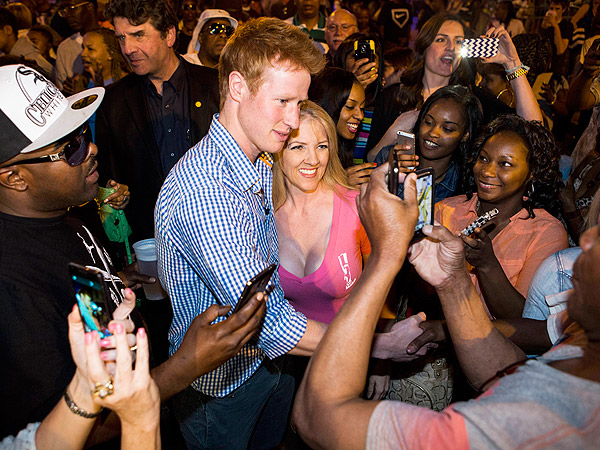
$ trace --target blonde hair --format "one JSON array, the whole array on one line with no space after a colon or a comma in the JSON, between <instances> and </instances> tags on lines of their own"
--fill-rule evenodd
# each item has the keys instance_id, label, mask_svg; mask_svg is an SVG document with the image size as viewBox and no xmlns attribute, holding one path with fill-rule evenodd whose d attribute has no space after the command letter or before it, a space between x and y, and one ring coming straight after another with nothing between
<instances>
[{"instance_id":1,"label":"blonde hair","mask_svg":"<svg viewBox=\"0 0 600 450\"><path fill-rule=\"evenodd\" d=\"M219 77L220 103L221 109L228 95L229 87L228 83L230 72L237 71L242 75L252 95L256 94L260 86L262 77L265 67L272 66L274 62L289 64L308 71L312 75L321 71L325 64L325 60L308 36L297 27L276 18L263 17L251 20L238 27L227 43L221 54L219 62Z\"/></svg>"},{"instance_id":2,"label":"blonde hair","mask_svg":"<svg viewBox=\"0 0 600 450\"><path fill-rule=\"evenodd\" d=\"M346 173L341 164L338 154L337 136L336 127L333 121L326 111L314 102L306 100L300 104L300 126L303 126L305 120L315 121L322 126L326 134L328 142L329 156L323 177L321 181L328 188L336 192L338 191L340 186L349 189L355 189L349 184ZM273 190L272 194L274 209L276 211L284 204L287 198L287 190L285 186L285 177L281 169L280 162L287 147L289 141L289 137L282 151L273 155Z\"/></svg>"}]
</instances>

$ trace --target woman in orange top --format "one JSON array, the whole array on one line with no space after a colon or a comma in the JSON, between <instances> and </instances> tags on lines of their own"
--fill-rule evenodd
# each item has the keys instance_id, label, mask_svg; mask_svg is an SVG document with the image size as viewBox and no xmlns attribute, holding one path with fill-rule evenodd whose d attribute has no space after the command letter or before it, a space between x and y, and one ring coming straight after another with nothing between
<instances>
[{"instance_id":1,"label":"woman in orange top","mask_svg":"<svg viewBox=\"0 0 600 450\"><path fill-rule=\"evenodd\" d=\"M558 166L558 150L549 131L537 122L529 122L515 115L507 115L500 117L486 126L474 144L468 161L464 184L466 195L449 198L436 204L436 220L455 233L459 233L479 216L495 208L499 211L497 216L470 236L463 236L467 260L475 284L491 315L497 318L520 318L530 282L539 264L550 255L569 246L566 231L560 221L554 217L558 213L560 204L558 198L561 177Z\"/></svg>"}]
</instances>

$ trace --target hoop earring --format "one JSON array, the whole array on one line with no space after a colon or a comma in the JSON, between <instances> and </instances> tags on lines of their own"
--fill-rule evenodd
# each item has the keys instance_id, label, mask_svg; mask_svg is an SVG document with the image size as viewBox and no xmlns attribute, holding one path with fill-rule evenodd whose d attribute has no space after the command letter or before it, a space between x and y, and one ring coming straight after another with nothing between
<instances>
[{"instance_id":1,"label":"hoop earring","mask_svg":"<svg viewBox=\"0 0 600 450\"><path fill-rule=\"evenodd\" d=\"M534 195L535 191L533 182L531 182L529 189L528 189L526 194L529 199Z\"/></svg>"},{"instance_id":2,"label":"hoop earring","mask_svg":"<svg viewBox=\"0 0 600 450\"><path fill-rule=\"evenodd\" d=\"M499 92L497 96L497 98L500 102L501 101L500 98L504 93L509 92L511 93L511 100L509 104L508 105L509 107L513 107L514 99L514 94L511 88L509 87L507 87Z\"/></svg>"}]
</instances>

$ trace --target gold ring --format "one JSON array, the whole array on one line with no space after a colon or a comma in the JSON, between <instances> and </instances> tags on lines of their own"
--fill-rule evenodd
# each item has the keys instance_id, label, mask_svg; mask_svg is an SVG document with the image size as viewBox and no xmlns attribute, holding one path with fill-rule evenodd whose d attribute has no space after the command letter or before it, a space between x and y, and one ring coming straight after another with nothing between
<instances>
[{"instance_id":1,"label":"gold ring","mask_svg":"<svg viewBox=\"0 0 600 450\"><path fill-rule=\"evenodd\" d=\"M102 399L108 396L113 394L114 390L113 381L110 377L106 382L102 383L95 383L95 387L92 391L92 395L94 398L98 398Z\"/></svg>"},{"instance_id":2,"label":"gold ring","mask_svg":"<svg viewBox=\"0 0 600 450\"><path fill-rule=\"evenodd\" d=\"M138 349L138 345L133 345L135 346L130 347L130 351L136 351Z\"/></svg>"}]
</instances>

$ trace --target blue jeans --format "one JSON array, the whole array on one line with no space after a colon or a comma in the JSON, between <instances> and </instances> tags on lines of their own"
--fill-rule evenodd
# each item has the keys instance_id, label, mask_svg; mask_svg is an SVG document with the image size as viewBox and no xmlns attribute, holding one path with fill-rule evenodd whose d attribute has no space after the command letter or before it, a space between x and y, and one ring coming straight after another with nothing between
<instances>
[{"instance_id":1,"label":"blue jeans","mask_svg":"<svg viewBox=\"0 0 600 450\"><path fill-rule=\"evenodd\" d=\"M293 396L294 382L292 375L282 374L283 357L273 361L265 360L256 372L243 384L224 398L209 397L190 387L183 391L173 399L174 410L183 436L189 449L270 449L280 444L286 425Z\"/></svg>"}]
</instances>

